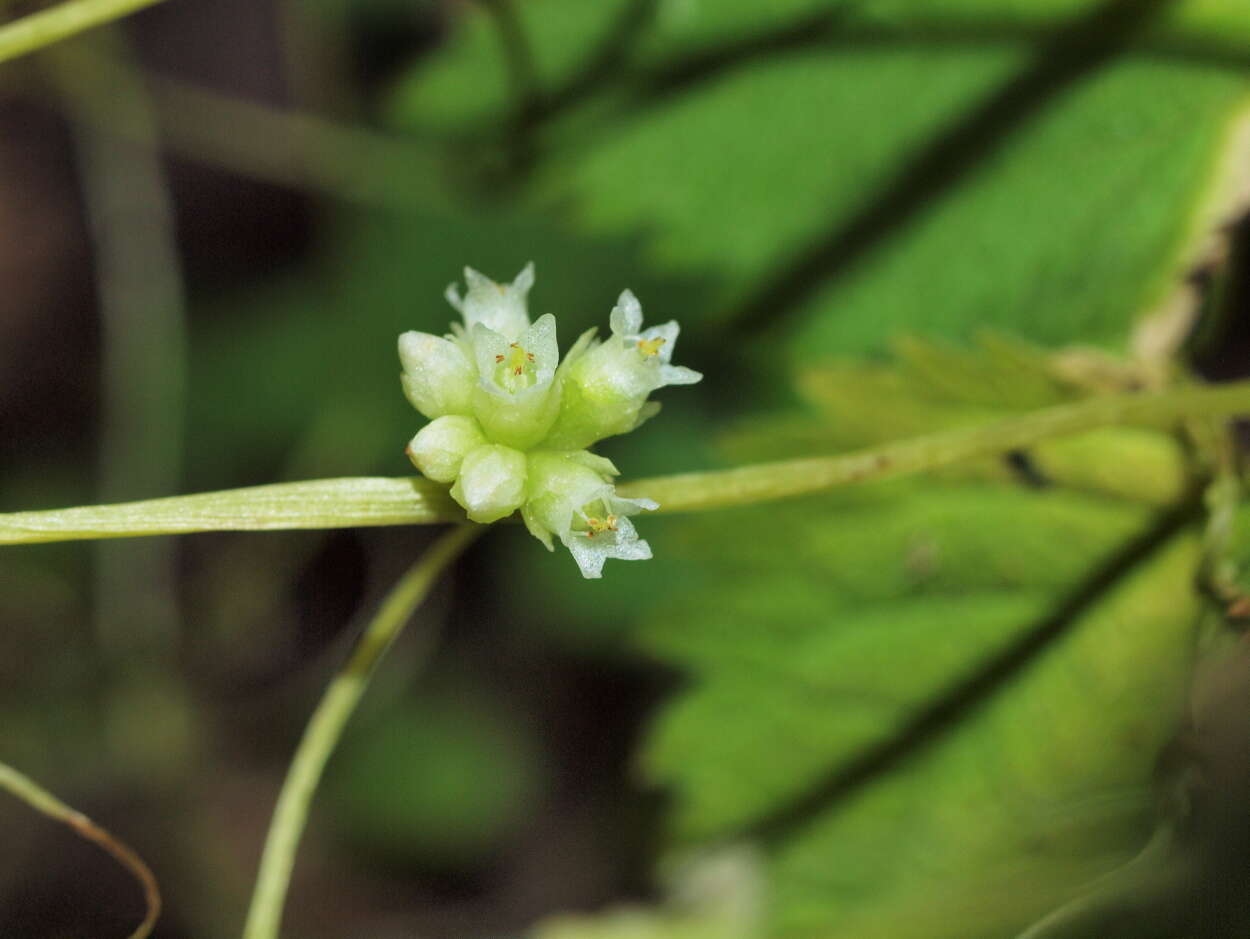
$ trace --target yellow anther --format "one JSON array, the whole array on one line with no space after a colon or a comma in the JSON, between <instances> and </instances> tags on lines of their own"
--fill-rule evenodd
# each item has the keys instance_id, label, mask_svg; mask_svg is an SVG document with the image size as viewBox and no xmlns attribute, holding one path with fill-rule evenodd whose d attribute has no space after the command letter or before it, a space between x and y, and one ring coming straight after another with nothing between
<instances>
[{"instance_id":1,"label":"yellow anther","mask_svg":"<svg viewBox=\"0 0 1250 939\"><path fill-rule=\"evenodd\" d=\"M586 521L588 528L586 535L589 538L606 531L616 531L618 518L614 515L608 515L606 519L601 519L593 517L587 518Z\"/></svg>"},{"instance_id":2,"label":"yellow anther","mask_svg":"<svg viewBox=\"0 0 1250 939\"><path fill-rule=\"evenodd\" d=\"M527 366L535 361L534 355L528 352L516 342L509 344L509 351L505 354L496 354L495 359L496 363L504 366L506 370L515 376L523 375Z\"/></svg>"},{"instance_id":3,"label":"yellow anther","mask_svg":"<svg viewBox=\"0 0 1250 939\"><path fill-rule=\"evenodd\" d=\"M648 357L658 355L661 348L666 342L665 338L657 336L646 340L640 340L638 343L638 348L641 354Z\"/></svg>"}]
</instances>

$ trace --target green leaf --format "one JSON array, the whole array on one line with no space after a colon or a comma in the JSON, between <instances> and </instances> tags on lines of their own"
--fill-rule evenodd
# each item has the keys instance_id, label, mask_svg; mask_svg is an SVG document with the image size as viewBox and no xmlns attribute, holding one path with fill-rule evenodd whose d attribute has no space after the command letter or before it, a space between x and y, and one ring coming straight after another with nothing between
<instances>
[{"instance_id":1,"label":"green leaf","mask_svg":"<svg viewBox=\"0 0 1250 939\"><path fill-rule=\"evenodd\" d=\"M1092 874L1137 849L1144 837L1145 788L1160 745L1173 728L1189 666L1187 650L1196 609L1190 585L1196 550L1189 539L1143 553L1131 570L1083 602L1043 646L912 741L875 772L844 769L897 735L959 683L1052 616L1087 577L1148 524L1148 513L1127 503L1059 491L1029 492L1001 486L899 483L789 506L713 516L685 529L679 544L657 543L659 557L684 552L684 595L653 614L641 642L647 652L686 671L690 684L657 721L642 757L648 780L673 790L675 834L699 842L748 834L771 845L772 935L1006 936ZM832 796L788 817L813 788L842 774L853 781L831 784ZM967 918L990 885L1010 889L1007 902L984 904L976 921ZM919 915L931 898L948 916Z\"/></svg>"},{"instance_id":2,"label":"green leaf","mask_svg":"<svg viewBox=\"0 0 1250 939\"><path fill-rule=\"evenodd\" d=\"M1187 261L1233 115L1249 88L1241 64L1250 53L1250 12L1226 3L1118 4L947 0L855 6L814 2L772 4L668 2L636 28L612 32L617 5L538 0L518 5L541 80L534 100L552 116L534 132L542 157L530 195L543 208L558 207L586 235L642 235L659 270L713 278L717 292L685 317L714 316L745 333L761 324L790 326L787 349L802 359L880 351L899 330L960 338L991 323L1049 345L1077 340L1121 347L1142 310L1157 302ZM394 108L400 121L421 127L447 120L456 108L498 128L507 124L499 83L480 79L500 67L485 14L466 17L458 38L403 85ZM1048 29L1068 30L1042 46ZM594 57L605 44L615 57Z\"/></svg>"},{"instance_id":3,"label":"green leaf","mask_svg":"<svg viewBox=\"0 0 1250 939\"><path fill-rule=\"evenodd\" d=\"M1095 393L1089 369L1108 370L1122 385L1131 386L1144 380L1129 364L1100 359L1084 365L1067 351L1054 356L1002 336L982 336L976 347L964 348L910 338L895 343L898 359L889 365L843 361L805 369L798 375L798 390L808 413L749 419L721 438L732 462L745 462L762 453L791 458L885 444L900 437L1017 418L1027 409L1075 401ZM1182 497L1187 484L1184 452L1178 441L1166 434L1135 427L1113 426L1075 435L1034 441L1020 452L1027 457L1027 473L1035 484L1054 484L1161 505L1173 504ZM1001 451L943 469L943 476L1009 481L1022 479L1022 471L1003 461Z\"/></svg>"},{"instance_id":4,"label":"green leaf","mask_svg":"<svg viewBox=\"0 0 1250 939\"><path fill-rule=\"evenodd\" d=\"M1182 233L1192 226L1234 108L1246 95L1245 77L1206 67L1131 61L1112 66L1070 89L1058 89L1033 120L994 131L994 140L967 140L925 172L941 186L913 178L925 152L1027 64L1014 49L883 49L793 56L737 71L605 130L593 146L551 171L546 191L573 204L578 222L594 233L647 231L656 263L666 270L715 271L723 285L715 309L767 323L787 314L796 326L788 348L803 359L880 351L899 330L961 338L988 325L1007 327L1030 339L1054 345L1074 340L1120 345L1140 309L1157 300L1182 261Z\"/></svg>"},{"instance_id":5,"label":"green leaf","mask_svg":"<svg viewBox=\"0 0 1250 939\"><path fill-rule=\"evenodd\" d=\"M497 19L489 12L487 3L468 5L447 42L398 89L391 107L400 115L420 114L424 126L444 129L500 120L517 102ZM592 3L539 1L512 4L536 81L548 88L565 79L594 54L596 43L606 40L621 13L629 6L629 0L602 0Z\"/></svg>"},{"instance_id":6,"label":"green leaf","mask_svg":"<svg viewBox=\"0 0 1250 939\"><path fill-rule=\"evenodd\" d=\"M684 688L658 716L641 754L645 777L672 794L671 834L678 843L756 842L768 848L769 936L994 937L1010 935L1140 849L1150 831L1150 785L1156 757L1179 719L1199 609L1192 581L1198 554L1195 538L1179 535L1189 471L1178 442L1157 430L1111 427L1027 448L1035 480L991 458L954 464L943 475L843 489L801 502L721 514L658 530L652 540L668 571L646 610L641 649L687 676ZM909 339L892 366L849 362L805 371L800 385L810 411L780 422L761 419L729 439L736 459L808 453L897 444L896 436L920 429L963 428L1060 401L1059 411L1096 404L1072 360L994 336L972 350ZM1171 506L1156 527L1156 505Z\"/></svg>"}]
</instances>

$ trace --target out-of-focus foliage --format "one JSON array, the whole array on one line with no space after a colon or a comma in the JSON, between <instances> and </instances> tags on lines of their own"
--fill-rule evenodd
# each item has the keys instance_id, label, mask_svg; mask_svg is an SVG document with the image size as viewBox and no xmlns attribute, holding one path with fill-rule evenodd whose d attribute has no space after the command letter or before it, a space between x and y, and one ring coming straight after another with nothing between
<instances>
[{"instance_id":1,"label":"out-of-focus foliage","mask_svg":"<svg viewBox=\"0 0 1250 939\"><path fill-rule=\"evenodd\" d=\"M876 350L902 330L965 338L973 328L994 323L1036 340L1121 343L1132 318L1177 274L1178 247L1191 227L1231 111L1246 91L1239 71L1165 53L1183 35L1228 41L1225 18L1236 21L1248 52L1250 28L1238 18L1195 9L1177 16L1177 26L1116 61L1097 44L1083 56L1080 35L1101 36L1112 49L1148 26L1148 5L1069 4L1089 18L1085 32L1049 45L1036 33L997 35L1004 11L980 4L951 11L951 35L939 32L931 41L897 9L838 12L810 33L735 57L687 64L682 47L732 41L693 38L730 32L736 4L662 4L655 30L643 32L602 91L556 113L535 135L544 157L535 185L540 205L567 206L575 224L593 234L645 232L650 257L662 270L711 276L717 285L704 312L731 327L785 319L790 350L805 358ZM445 111L481 123L479 112L508 114L507 101L477 98L490 82L466 80L500 59L485 13L416 74L394 109L411 126L428 127ZM558 89L614 22L605 5L539 0L519 6L542 86ZM1064 22L1050 4L1021 5L1006 20ZM887 24L876 42L856 43L858 21ZM648 56L648 39L672 34L684 39ZM923 15L939 30L943 5L934 3ZM775 25L801 21L768 6Z\"/></svg>"},{"instance_id":2,"label":"out-of-focus foliage","mask_svg":"<svg viewBox=\"0 0 1250 939\"><path fill-rule=\"evenodd\" d=\"M1181 282L1226 205L1235 125L1250 98L1250 7L1235 0L777 0L516 0L446 5L437 44L361 94L360 110L422 155L393 205L319 204L308 256L256 279L190 285L188 491L305 477L408 473L401 449L420 423L400 394L394 337L408 328L439 332L450 317L441 292L466 263L502 279L533 258L540 274L531 309L559 314L563 349L629 286L656 319L681 318L683 349L708 379L635 435L603 448L631 476L845 450L1178 377L1187 367L1176 342L1143 350L1139 329ZM563 721L579 758L542 751L474 687L395 696L349 731L319 808L364 868L465 868L496 863L527 823L541 850L512 857L525 923L571 896L591 906L613 897L559 836L580 824L629 870L611 883L638 897L668 857L730 842L756 852L701 899L674 889L631 906L544 921L541 939L1006 936L1057 906L1147 843L1159 755L1182 719L1199 624L1195 481L1211 466L1174 432L1116 428L935 474L784 505L647 521L657 558L591 583L505 525L481 543L440 663L464 655L496 671L499 696L551 734ZM257 723L287 750L308 703L233 691L288 667L295 629L313 647L360 605L365 580L417 543L221 536L185 547L187 658L226 689L211 705L171 692L188 766L209 759L199 710L273 708ZM86 779L117 762L98 731L95 699L36 707L37 693L82 687L97 667L90 644L69 625L85 618L85 559L56 546L0 566L0 613L21 625L2 641L0 701L16 757L40 777ZM602 740L594 698L548 687L550 660L587 654L588 670L648 666L672 679L636 740L612 725L631 748L635 790L664 792L655 837L585 820L552 771L620 773ZM6 509L85 500L87 467L39 454L0 467ZM388 0L314 0L290 7L328 33L400 15ZM13 664L40 634L51 666L36 677ZM550 866L550 879L591 884L573 895L516 874ZM323 928L316 903L293 909L301 935ZM183 877L242 895L245 875ZM581 792L605 816L616 810L599 780ZM218 792L195 824L232 814ZM204 863L216 872L250 866L242 854ZM1222 583L1244 587L1235 558ZM324 593L342 577L361 593Z\"/></svg>"},{"instance_id":3,"label":"out-of-focus foliage","mask_svg":"<svg viewBox=\"0 0 1250 939\"><path fill-rule=\"evenodd\" d=\"M530 97L510 78L489 13L467 16L446 46L399 85L391 110L401 124L463 147L494 140L502 164L513 146L536 163L517 177L522 206L558 215L586 238L642 237L644 264L711 283L684 316L707 318L705 342L734 337L738 362L776 354L807 363L797 381L804 412L743 423L725 442L731 461L831 452L1059 402L1135 376L1134 364L1026 345L1096 344L1124 351L1140 319L1175 287L1211 214L1234 118L1248 91L1239 63L1250 53L1250 13L1215 4L755 4L672 2L631 21L644 5L538 2L516 7L532 56ZM654 539L664 570L624 572L591 596L538 559L525 558L511 589L538 581L562 599L576 630L594 623L627 633L641 620L640 648L683 673L688 684L657 717L640 759L646 779L673 792L672 832L694 842L759 835L771 840L769 935L992 936L1021 928L1095 874L1136 853L1149 829L1151 768L1180 715L1198 602L1189 588L1197 558L1193 540L1169 530L1122 571L1116 565L1163 507L1185 500L1188 469L1177 441L1159 432L1112 430L1040 447L1020 460L956 468L935 478L689 522L664 521ZM626 918L568 934L676 935L672 922ZM1055 633L1028 663L1002 666L1003 651L1048 628ZM869 771L855 761L899 736L899 756ZM964 692L966 698L923 734L910 723ZM987 687L959 690L979 669L995 676ZM975 349L965 344L988 325L1002 331ZM860 358L892 349L896 362ZM829 797L803 799L825 780ZM781 345L752 338L763 326Z\"/></svg>"},{"instance_id":4,"label":"out-of-focus foliage","mask_svg":"<svg viewBox=\"0 0 1250 939\"><path fill-rule=\"evenodd\" d=\"M366 722L345 743L336 775L327 782L326 805L343 838L366 855L394 863L463 864L479 859L520 823L520 813L531 807L536 785L533 757L522 729L489 706L479 689L442 683L441 687L408 704L396 706Z\"/></svg>"},{"instance_id":5,"label":"out-of-focus foliage","mask_svg":"<svg viewBox=\"0 0 1250 939\"><path fill-rule=\"evenodd\" d=\"M1060 614L1065 599L1145 520L1146 512L1126 503L1059 491L936 482L876 488L816 505L747 513L701 523L686 545L702 580L644 631L645 648L690 670L693 685L658 722L643 761L650 777L676 788L678 833L699 839L725 836L782 817L772 873L774 922L782 932L809 936L837 922L839 935L999 936L1046 908L1065 884L1089 876L1091 867L1137 851L1147 783L1160 745L1172 731L1187 673L1195 602L1188 588L1194 561L1192 542L1171 547L1086 607ZM995 656L1061 614L1070 618L1029 668L1007 669L979 693L951 691L977 670L996 673ZM964 696L945 721L918 733L905 730L921 710ZM857 757L896 738L901 756L871 770L858 769ZM809 804L802 796L824 781L830 794ZM1013 903L988 901L1007 892Z\"/></svg>"}]
</instances>

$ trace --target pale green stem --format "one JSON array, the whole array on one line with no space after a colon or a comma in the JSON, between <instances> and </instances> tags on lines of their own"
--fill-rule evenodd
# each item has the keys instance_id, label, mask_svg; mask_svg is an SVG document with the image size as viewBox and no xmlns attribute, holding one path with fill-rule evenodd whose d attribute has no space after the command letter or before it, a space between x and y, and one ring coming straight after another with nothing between
<instances>
[{"instance_id":1,"label":"pale green stem","mask_svg":"<svg viewBox=\"0 0 1250 939\"><path fill-rule=\"evenodd\" d=\"M0 544L8 544L228 530L235 531L337 528L464 521L463 511L451 500L446 487L421 478L385 478L357 477L260 486L106 506L91 506L50 511L0 514Z\"/></svg>"},{"instance_id":2,"label":"pale green stem","mask_svg":"<svg viewBox=\"0 0 1250 939\"><path fill-rule=\"evenodd\" d=\"M430 149L415 142L357 125L336 121L306 110L282 107L231 96L171 77L152 74L148 78L163 144L184 157L277 185L316 191L345 202L396 209L452 210L447 190L438 184L438 167Z\"/></svg>"},{"instance_id":3,"label":"pale green stem","mask_svg":"<svg viewBox=\"0 0 1250 939\"><path fill-rule=\"evenodd\" d=\"M938 469L960 461L993 456L1054 438L1121 424L1165 426L1187 419L1224 418L1250 411L1250 381L1216 386L1198 386L1162 393L1110 395L1050 408L991 424L933 434L842 455L770 462L733 469L648 478L620 485L622 496L654 498L664 513L697 511L753 504L820 492L842 485ZM266 530L376 526L464 521L463 511L452 501L445 487L421 478L373 478L365 477L288 483L114 505L0 514L0 545L225 530Z\"/></svg>"},{"instance_id":4,"label":"pale green stem","mask_svg":"<svg viewBox=\"0 0 1250 939\"><path fill-rule=\"evenodd\" d=\"M840 456L799 459L759 464L723 471L675 475L635 481L618 487L621 494L630 497L645 496L660 503L662 511L698 511L765 502L813 493L861 481L883 479L941 468L963 461L1026 448L1044 440L1076 434L1112 425L1165 425L1186 419L1229 416L1250 411L1250 381L1217 386L1196 386L1164 393L1109 395L1045 409L995 423L923 436Z\"/></svg>"},{"instance_id":5,"label":"pale green stem","mask_svg":"<svg viewBox=\"0 0 1250 939\"><path fill-rule=\"evenodd\" d=\"M230 96L195 84L156 73L146 73L143 79L155 116L118 114L116 102L108 101L107 106L78 110L75 118L97 121L101 130L142 143L159 134L162 146L187 158L283 186L318 191L344 201L397 209L451 210L452 206L445 188L438 184L438 167L430 149L409 139L330 119L313 112ZM108 96L109 82L119 80L117 58L98 49L75 49L80 65L78 93Z\"/></svg>"},{"instance_id":6,"label":"pale green stem","mask_svg":"<svg viewBox=\"0 0 1250 939\"><path fill-rule=\"evenodd\" d=\"M157 0L70 0L50 8L27 16L0 27L0 62L21 56L58 42L91 28L125 16L161 1Z\"/></svg>"},{"instance_id":7,"label":"pale green stem","mask_svg":"<svg viewBox=\"0 0 1250 939\"><path fill-rule=\"evenodd\" d=\"M374 669L439 576L484 528L465 525L456 527L433 545L396 584L358 641L349 658L327 688L308 725L289 768L272 817L243 934L244 939L276 939L297 848L305 826L310 804L325 766L368 683Z\"/></svg>"},{"instance_id":8,"label":"pale green stem","mask_svg":"<svg viewBox=\"0 0 1250 939\"><path fill-rule=\"evenodd\" d=\"M161 899L156 879L144 861L130 848L83 814L64 803L55 796L21 773L4 763L0 763L0 789L4 789L36 811L73 829L76 833L100 846L131 872L139 882L144 892L146 912L143 920L137 929L131 933L129 939L146 939L154 927L161 911Z\"/></svg>"}]
</instances>

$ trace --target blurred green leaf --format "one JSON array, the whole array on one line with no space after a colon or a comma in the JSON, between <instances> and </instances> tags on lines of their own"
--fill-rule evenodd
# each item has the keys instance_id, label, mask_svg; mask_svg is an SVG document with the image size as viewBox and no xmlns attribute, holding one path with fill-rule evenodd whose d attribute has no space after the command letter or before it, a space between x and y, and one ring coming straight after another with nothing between
<instances>
[{"instance_id":1,"label":"blurred green leaf","mask_svg":"<svg viewBox=\"0 0 1250 939\"><path fill-rule=\"evenodd\" d=\"M899 330L965 338L976 328L993 323L1048 345L1076 340L1120 346L1136 316L1174 282L1232 116L1249 87L1235 54L1250 55L1250 12L1219 3L1138 4L945 2L865 5L666 2L636 32L624 31L615 57L596 58L617 6L537 0L517 5L542 78L536 105L557 117L536 134L543 148L532 191L541 206L559 206L586 233L643 235L660 270L698 274L719 284L706 307L687 312L754 326L786 317L789 350L803 359L880 351ZM503 130L502 91L484 100L482 74L501 67L485 13L465 17L456 40L400 87L394 108L400 122L425 127L459 109ZM807 41L801 27L776 42L761 40L760 26L801 26L820 11L834 12L808 30L824 41ZM724 45L724 36L744 38L722 56L690 57L689 48ZM1070 31L1038 48L1039 30L1059 26ZM504 136L499 147L527 146Z\"/></svg>"},{"instance_id":2,"label":"blurred green leaf","mask_svg":"<svg viewBox=\"0 0 1250 939\"><path fill-rule=\"evenodd\" d=\"M1198 607L1192 584L1197 544L1170 528L1148 545L1139 540L1160 505L1175 506L1187 490L1185 461L1178 443L1162 432L1114 428L1039 447L1029 457L1048 484L1040 490L1000 460L957 466L938 477L841 490L826 497L686 520L655 519L648 533L663 564L651 571L621 570L597 616L573 586L551 591L581 624L605 622L605 611L618 610L617 631L641 617L640 649L686 676L685 686L658 715L641 753L645 777L672 792L671 834L679 844L758 838L771 850L766 872L770 935L916 937L1008 936L1138 849L1149 833L1150 780L1156 756L1179 719ZM727 439L735 460L831 452L987 419L1090 394L1064 359L998 335L971 349L909 339L893 364L844 363L808 369L800 381L808 412L781 420L759 418ZM640 936L667 936L693 924L660 910L576 925L589 937L631 924ZM913 727L939 703L954 710L919 734ZM988 684L955 694L979 669L1002 669ZM1007 651L1036 640L1038 646L1001 666ZM810 796L828 784L827 802Z\"/></svg>"},{"instance_id":3,"label":"blurred green leaf","mask_svg":"<svg viewBox=\"0 0 1250 939\"><path fill-rule=\"evenodd\" d=\"M799 55L733 72L697 92L673 98L605 131L593 146L552 170L547 191L571 202L578 220L593 232L647 231L661 268L718 273L723 289L712 305L718 316L749 315L764 324L794 308L789 348L802 359L880 351L901 330L961 339L990 324L1005 327L1036 341L1121 343L1140 309L1157 300L1180 266L1181 233L1191 226L1233 108L1246 94L1244 77L1203 67L1130 61L1108 68L1055 100L1014 135L1000 127L992 139L966 140L936 158L927 182L913 176L928 146L1024 66L1015 50L851 50L833 56Z\"/></svg>"},{"instance_id":4,"label":"blurred green leaf","mask_svg":"<svg viewBox=\"0 0 1250 939\"><path fill-rule=\"evenodd\" d=\"M894 439L987 422L1096 393L1068 350L1056 355L1001 335L983 335L975 346L965 347L907 337L895 344L897 359L889 364L843 360L806 368L798 374L798 392L808 411L781 417L767 416L744 420L721 438L731 463L748 462L766 453L771 458L802 457L885 443ZM998 456L961 463L941 471L941 478L969 478L1063 486L1159 505L1173 504L1182 497L1187 484L1184 448L1170 435L1154 430L1121 426L1037 442L1014 465ZM1096 367L1116 370L1116 377L1127 386L1140 380L1129 364L1099 357Z\"/></svg>"},{"instance_id":5,"label":"blurred green leaf","mask_svg":"<svg viewBox=\"0 0 1250 939\"><path fill-rule=\"evenodd\" d=\"M1146 521L1142 511L1126 504L1055 491L1033 493L999 487L905 484L767 510L727 513L686 526L687 587L643 632L644 649L689 673L690 687L661 716L643 753L648 779L676 790L674 825L679 836L702 841L747 831L897 732L933 700L1055 612L1065 595ZM1015 879L1014 899L970 925L966 915L935 923L924 917L872 933L884 936L1001 936L1090 873L1091 859L1108 863L1139 846L1143 793L1156 753L1175 721L1190 659L1186 653L1195 607L1189 584L1196 552L1188 541L1166 549L1086 608L1049 648L916 746L915 759L851 786L777 837L770 874L776 931L798 935L866 935L859 927L914 910L926 894L962 895L972 905L986 883ZM660 544L656 552L670 558L675 546Z\"/></svg>"},{"instance_id":6,"label":"blurred green leaf","mask_svg":"<svg viewBox=\"0 0 1250 939\"><path fill-rule=\"evenodd\" d=\"M824 48L835 52L854 45L895 44L907 46L1010 43L1029 39L1087 16L1093 33L1134 10L1091 0L886 0L858 3L845 0L775 0L766 4L744 0L605 0L592 4L571 0L513 0L520 35L528 46L542 95L558 97L572 85L584 96L653 82L658 78L739 54L785 53L794 49ZM489 11L492 0L467 3L452 21L450 39L432 55L424 57L395 88L390 109L400 122L431 129L465 128L496 118L514 102L504 59L499 22ZM1146 20L1131 51L1144 56L1233 64L1250 59L1250 20L1238 4L1222 0L1185 0L1161 5ZM616 66L609 71L594 71L605 59Z\"/></svg>"}]
</instances>

